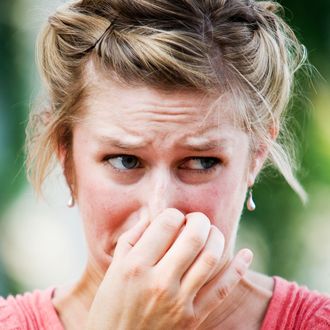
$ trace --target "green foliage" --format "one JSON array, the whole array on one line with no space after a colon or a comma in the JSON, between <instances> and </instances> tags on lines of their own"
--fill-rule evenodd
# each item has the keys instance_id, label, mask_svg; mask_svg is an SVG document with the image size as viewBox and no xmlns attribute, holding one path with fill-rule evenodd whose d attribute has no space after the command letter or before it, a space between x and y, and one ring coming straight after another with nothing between
<instances>
[{"instance_id":1,"label":"green foliage","mask_svg":"<svg viewBox=\"0 0 330 330\"><path fill-rule=\"evenodd\" d=\"M27 102L24 102L24 97L27 86L24 85L24 78L17 64L18 54L22 51L15 42L17 35L17 31L12 24L11 19L14 12L15 1L0 1L0 38L1 42L0 53L0 133L0 181L1 185L0 194L0 220L2 214L22 185L24 178L24 171L21 171L23 161L24 129L27 110ZM9 276L5 271L4 267L0 262L0 289L1 293L11 290L15 291Z\"/></svg>"},{"instance_id":2,"label":"green foliage","mask_svg":"<svg viewBox=\"0 0 330 330\"><path fill-rule=\"evenodd\" d=\"M304 243L297 234L302 223L297 215L304 212L304 207L281 178L274 176L262 180L254 189L254 193L257 204L257 209L254 214L248 214L244 216L247 220L256 222L261 229L269 247L270 255L267 266L267 273L272 274L278 274L288 278L293 278L295 274L297 265L303 257ZM302 170L299 176L308 193L310 187L319 183L330 186L330 139L320 143L325 134L320 129L319 124L328 119L323 125L329 130L330 118L329 114L330 104L330 97L325 105L323 115L320 108L315 105L319 96L319 90L324 83L317 74L310 77L301 77L300 84L304 94L297 96L291 112L291 117L289 126L294 128L302 163ZM330 31L330 2L326 0L309 1L303 0L289 0L281 2L285 9L287 20L308 50L310 63L327 79L330 75L330 44L326 38ZM330 87L326 85L327 90L326 95L330 95ZM312 200L306 207L311 207ZM327 117L324 116L327 111Z\"/></svg>"},{"instance_id":3,"label":"green foliage","mask_svg":"<svg viewBox=\"0 0 330 330\"><path fill-rule=\"evenodd\" d=\"M0 218L5 209L24 183L24 171L21 171L23 162L24 129L28 108L28 97L31 93L31 87L26 84L27 78L21 64L23 50L21 44L22 33L17 30L12 21L15 14L17 0L0 1L0 111ZM266 265L266 269L269 274L278 274L291 279L295 274L297 265L302 257L303 243L297 234L301 225L298 214L304 212L303 206L284 181L278 176L265 177L254 189L254 197L258 207L254 213L243 213L244 223L242 227L248 227L250 223L258 227L260 232L267 244L269 251L269 259ZM325 88L321 95L315 92L305 78L301 83L305 89L303 96L299 96L292 110L290 126L294 127L298 138L303 170L301 178L307 190L311 187L320 184L330 186L330 138L327 132L330 121L329 111L330 107L330 88L324 81ZM329 40L330 30L330 0L316 0L312 2L305 0L284 0L280 2L285 7L287 20L294 28L303 44L308 48L310 61L326 80L330 77L330 44ZM0 294L4 294L18 290L18 284L13 282L0 261ZM315 88L320 89L320 79L316 76ZM34 60L28 57L24 65L28 66ZM303 98L311 100L314 105L314 109L309 102L303 102Z\"/></svg>"}]
</instances>

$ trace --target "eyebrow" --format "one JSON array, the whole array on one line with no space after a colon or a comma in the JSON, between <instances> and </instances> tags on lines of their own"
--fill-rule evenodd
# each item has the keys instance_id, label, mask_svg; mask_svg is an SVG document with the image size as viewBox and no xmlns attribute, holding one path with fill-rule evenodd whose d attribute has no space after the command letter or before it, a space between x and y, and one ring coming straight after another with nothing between
<instances>
[{"instance_id":1,"label":"eyebrow","mask_svg":"<svg viewBox=\"0 0 330 330\"><path fill-rule=\"evenodd\" d=\"M203 139L203 141L194 141L186 142L181 145L180 146L185 149L192 151L202 152L203 151L209 151L216 150L224 148L228 146L228 139L210 139L212 140Z\"/></svg>"},{"instance_id":2,"label":"eyebrow","mask_svg":"<svg viewBox=\"0 0 330 330\"><path fill-rule=\"evenodd\" d=\"M187 150L197 152L209 151L221 149L227 147L229 141L227 138L219 139L202 139L202 141L197 139L188 139L175 147ZM101 144L105 144L110 145L117 148L127 150L141 149L148 146L150 143L149 141L133 142L134 137L130 142L128 138L126 141L122 139L118 139L114 137L106 136L100 136L97 141Z\"/></svg>"},{"instance_id":3,"label":"eyebrow","mask_svg":"<svg viewBox=\"0 0 330 330\"><path fill-rule=\"evenodd\" d=\"M205 151L218 150L216 149L222 148L228 144L226 143L224 143L218 140L216 141L210 140L212 141L206 141L202 143L193 143L195 144L187 143L183 144L182 147L188 150L193 151L201 151L199 152Z\"/></svg>"},{"instance_id":4,"label":"eyebrow","mask_svg":"<svg viewBox=\"0 0 330 330\"><path fill-rule=\"evenodd\" d=\"M129 141L129 139L125 140L121 139L120 140L116 138L107 136L102 136L98 137L98 142L101 144L107 144L118 148L127 150L134 149L140 149L146 147L149 143L145 141L137 142Z\"/></svg>"}]
</instances>

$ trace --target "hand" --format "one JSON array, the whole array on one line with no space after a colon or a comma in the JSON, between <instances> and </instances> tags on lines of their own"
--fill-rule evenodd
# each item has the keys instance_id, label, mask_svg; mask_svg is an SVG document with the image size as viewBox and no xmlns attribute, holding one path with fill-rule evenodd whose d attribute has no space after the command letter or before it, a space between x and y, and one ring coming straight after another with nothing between
<instances>
[{"instance_id":1,"label":"hand","mask_svg":"<svg viewBox=\"0 0 330 330\"><path fill-rule=\"evenodd\" d=\"M191 213L185 216L176 209L167 209L149 224L148 221L141 221L119 237L112 262L97 292L88 316L87 330L126 329L196 329L201 322L222 302L245 274L251 262L252 254L250 250L241 250L224 270L219 271L219 265L223 264L222 257L224 246L224 238L222 234L215 226L211 225L209 219L202 213Z\"/></svg>"}]
</instances>

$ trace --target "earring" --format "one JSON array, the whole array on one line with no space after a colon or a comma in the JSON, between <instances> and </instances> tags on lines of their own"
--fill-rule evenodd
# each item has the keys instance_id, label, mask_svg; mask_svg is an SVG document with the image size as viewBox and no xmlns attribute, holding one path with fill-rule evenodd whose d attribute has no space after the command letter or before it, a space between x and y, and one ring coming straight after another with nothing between
<instances>
[{"instance_id":1,"label":"earring","mask_svg":"<svg viewBox=\"0 0 330 330\"><path fill-rule=\"evenodd\" d=\"M67 207L71 208L74 207L75 203L74 197L71 195L67 203Z\"/></svg>"},{"instance_id":2,"label":"earring","mask_svg":"<svg viewBox=\"0 0 330 330\"><path fill-rule=\"evenodd\" d=\"M246 204L247 209L250 211L254 211L256 208L256 206L253 200L252 192L252 188L249 188L248 196Z\"/></svg>"}]
</instances>

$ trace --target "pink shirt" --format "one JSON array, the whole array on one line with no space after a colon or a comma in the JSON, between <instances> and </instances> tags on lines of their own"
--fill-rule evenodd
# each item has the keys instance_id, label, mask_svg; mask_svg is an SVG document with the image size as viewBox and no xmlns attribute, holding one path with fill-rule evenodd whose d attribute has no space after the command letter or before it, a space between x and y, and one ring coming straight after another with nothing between
<instances>
[{"instance_id":1,"label":"pink shirt","mask_svg":"<svg viewBox=\"0 0 330 330\"><path fill-rule=\"evenodd\" d=\"M261 330L330 330L330 297L314 292L309 291L304 287L298 287L296 283L291 283L279 277L274 277L275 283L275 287ZM54 292L54 287L43 291L37 291L16 296L15 298L11 296L6 299L0 298L0 330L64 330L51 300Z\"/></svg>"},{"instance_id":2,"label":"pink shirt","mask_svg":"<svg viewBox=\"0 0 330 330\"><path fill-rule=\"evenodd\" d=\"M26 293L23 295L18 295L15 297L10 296L6 299L0 298L0 330L64 330L64 329L53 305L51 300L55 289L50 287L49 289L42 291L37 290L32 293Z\"/></svg>"},{"instance_id":3,"label":"pink shirt","mask_svg":"<svg viewBox=\"0 0 330 330\"><path fill-rule=\"evenodd\" d=\"M274 277L275 283L274 292L264 319L261 330L329 330L330 328L330 296L322 295L314 291L310 291L305 287L300 287L295 283L289 282L279 277Z\"/></svg>"}]
</instances>

